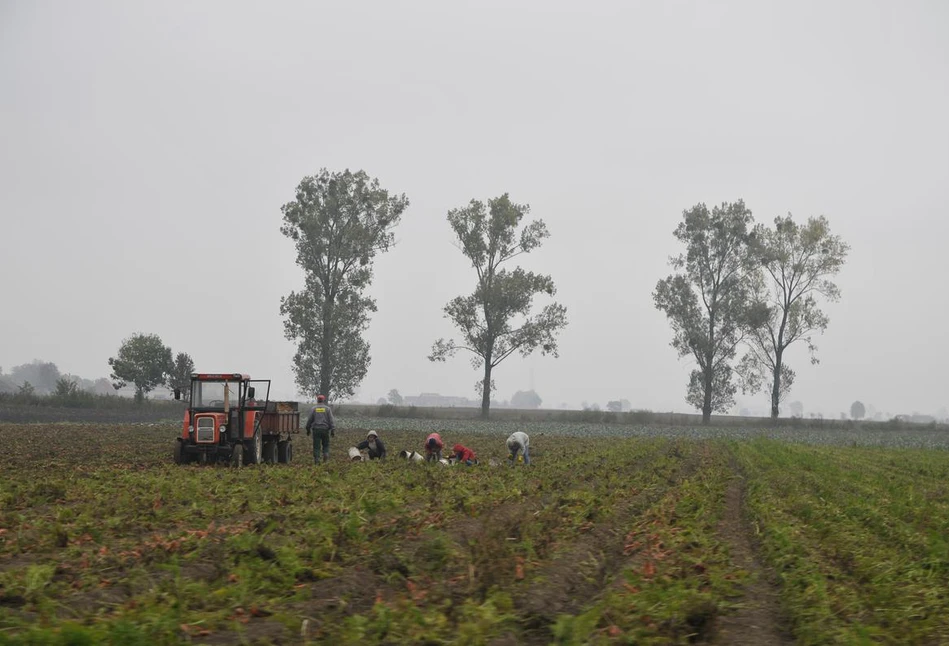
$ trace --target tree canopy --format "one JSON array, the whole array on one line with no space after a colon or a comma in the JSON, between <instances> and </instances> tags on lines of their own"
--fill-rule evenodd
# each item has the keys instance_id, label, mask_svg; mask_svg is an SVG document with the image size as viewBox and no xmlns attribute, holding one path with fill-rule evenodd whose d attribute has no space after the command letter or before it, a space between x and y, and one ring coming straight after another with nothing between
<instances>
[{"instance_id":1,"label":"tree canopy","mask_svg":"<svg viewBox=\"0 0 949 646\"><path fill-rule=\"evenodd\" d=\"M170 389L180 391L186 399L190 399L190 384L191 374L194 373L194 363L189 354L182 352L178 352L175 357L168 375L167 384Z\"/></svg>"},{"instance_id":2,"label":"tree canopy","mask_svg":"<svg viewBox=\"0 0 949 646\"><path fill-rule=\"evenodd\" d=\"M331 399L344 398L353 394L367 372L370 361L369 345L363 335L369 323L369 313L376 311L375 301L364 294L372 279L373 261L377 253L387 251L394 243L393 232L409 202L405 195L391 195L363 171L330 172L323 168L317 175L304 177L297 187L295 199L282 207L283 221L281 232L296 243L297 264L304 271L304 288L281 299L280 311L284 318L285 336L298 344L294 359L294 371L299 390L309 396L323 394Z\"/></svg>"},{"instance_id":3,"label":"tree canopy","mask_svg":"<svg viewBox=\"0 0 949 646\"><path fill-rule=\"evenodd\" d=\"M160 338L154 334L136 334L123 341L116 356L107 360L112 369L111 379L115 382L116 388L120 388L129 383L135 384L137 400L142 401L149 392L165 382L173 363L171 349L165 346Z\"/></svg>"},{"instance_id":4,"label":"tree canopy","mask_svg":"<svg viewBox=\"0 0 949 646\"><path fill-rule=\"evenodd\" d=\"M733 405L737 388L733 382L731 361L750 327L757 324L763 312L754 305L752 277L755 271L755 258L750 245L753 216L742 200L709 208L700 203L685 212L673 235L685 246L685 251L669 260L675 273L659 281L653 294L655 306L666 314L673 329L672 347L676 349L680 357L692 356L698 367L691 372L685 401L702 411L703 423L708 424L712 411L727 412Z\"/></svg>"},{"instance_id":5,"label":"tree canopy","mask_svg":"<svg viewBox=\"0 0 949 646\"><path fill-rule=\"evenodd\" d=\"M830 318L821 310L818 296L830 302L839 300L840 292L832 278L842 269L850 248L839 236L831 234L829 223L824 216L810 218L801 226L789 216L775 218L773 229L760 225L755 228L754 252L758 259L762 275L757 288L761 308L766 314L751 330L747 340L748 351L739 365L743 391L752 393L768 387L771 397L771 418L778 419L781 404L789 392L796 373L785 363L785 351L794 343L802 341L807 345L812 363L818 363L813 336L826 330Z\"/></svg>"},{"instance_id":6,"label":"tree canopy","mask_svg":"<svg viewBox=\"0 0 949 646\"><path fill-rule=\"evenodd\" d=\"M509 269L504 265L519 255L529 253L538 248L549 235L543 220L535 220L519 229L521 221L529 211L529 206L513 203L506 193L485 203L474 199L465 207L449 211L447 218L463 254L467 257L475 271L477 279L474 291L470 295L453 298L443 310L459 330L462 340L440 339L434 343L429 360L444 361L459 350L471 353L473 367L483 369L483 376L475 385L482 398L482 417L488 418L491 393L494 389L492 370L515 352L527 357L536 350L557 357L557 335L567 325L566 308L555 302L547 304L538 313L532 313L534 298L539 295L554 296L556 291L552 278L516 267Z\"/></svg>"},{"instance_id":7,"label":"tree canopy","mask_svg":"<svg viewBox=\"0 0 949 646\"><path fill-rule=\"evenodd\" d=\"M863 419L866 415L866 409L864 404L859 401L855 401L851 406L850 410L850 414L851 418L855 420L859 420Z\"/></svg>"}]
</instances>

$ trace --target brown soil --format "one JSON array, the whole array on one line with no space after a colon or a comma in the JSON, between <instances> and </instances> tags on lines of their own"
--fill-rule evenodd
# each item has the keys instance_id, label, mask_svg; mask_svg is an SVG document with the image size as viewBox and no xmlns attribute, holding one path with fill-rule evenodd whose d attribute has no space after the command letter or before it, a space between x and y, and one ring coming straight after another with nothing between
<instances>
[{"instance_id":1,"label":"brown soil","mask_svg":"<svg viewBox=\"0 0 949 646\"><path fill-rule=\"evenodd\" d=\"M733 563L751 574L749 583L745 586L744 597L737 612L719 617L715 643L742 646L781 645L794 643L787 629L780 606L778 587L772 582L773 574L761 564L756 555L751 529L742 514L744 493L743 479L736 475L727 488L725 514L718 528L720 536L727 542Z\"/></svg>"}]
</instances>

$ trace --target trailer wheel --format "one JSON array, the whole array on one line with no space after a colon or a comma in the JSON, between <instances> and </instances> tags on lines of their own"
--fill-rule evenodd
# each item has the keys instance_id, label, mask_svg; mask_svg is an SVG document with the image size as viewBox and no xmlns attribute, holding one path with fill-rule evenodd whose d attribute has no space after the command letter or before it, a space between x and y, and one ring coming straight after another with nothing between
<instances>
[{"instance_id":1,"label":"trailer wheel","mask_svg":"<svg viewBox=\"0 0 949 646\"><path fill-rule=\"evenodd\" d=\"M282 464L286 464L290 463L292 456L292 446L290 442L286 440L282 440L277 443L277 461Z\"/></svg>"},{"instance_id":2,"label":"trailer wheel","mask_svg":"<svg viewBox=\"0 0 949 646\"><path fill-rule=\"evenodd\" d=\"M187 460L187 456L185 454L183 444L180 440L176 440L174 450L174 460L175 464L180 465L185 464Z\"/></svg>"},{"instance_id":3,"label":"trailer wheel","mask_svg":"<svg viewBox=\"0 0 949 646\"><path fill-rule=\"evenodd\" d=\"M277 442L272 440L263 443L262 455L264 464L274 464L277 460Z\"/></svg>"},{"instance_id":4,"label":"trailer wheel","mask_svg":"<svg viewBox=\"0 0 949 646\"><path fill-rule=\"evenodd\" d=\"M243 446L241 443L237 443L232 447L232 451L230 459L230 464L232 467L239 468L243 465Z\"/></svg>"}]
</instances>

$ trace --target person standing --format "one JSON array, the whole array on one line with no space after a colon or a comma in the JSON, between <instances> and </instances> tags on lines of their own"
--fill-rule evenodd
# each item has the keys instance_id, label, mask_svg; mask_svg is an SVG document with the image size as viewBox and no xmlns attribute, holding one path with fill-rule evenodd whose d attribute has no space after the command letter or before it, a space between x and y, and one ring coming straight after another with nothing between
<instances>
[{"instance_id":1,"label":"person standing","mask_svg":"<svg viewBox=\"0 0 949 646\"><path fill-rule=\"evenodd\" d=\"M526 433L517 431L511 434L507 439L506 443L509 454L509 460L513 466L519 452L523 452L523 458L526 465L530 465L529 448L529 437Z\"/></svg>"},{"instance_id":2,"label":"person standing","mask_svg":"<svg viewBox=\"0 0 949 646\"><path fill-rule=\"evenodd\" d=\"M382 459L386 457L386 448L382 440L378 437L378 433L374 430L370 430L367 435L367 439L355 446L360 451L364 450L368 451L368 456L370 460L375 459Z\"/></svg>"},{"instance_id":3,"label":"person standing","mask_svg":"<svg viewBox=\"0 0 949 646\"><path fill-rule=\"evenodd\" d=\"M313 440L313 455L315 465L319 465L321 461L325 462L329 460L330 437L335 435L335 423L331 408L326 403L326 396L321 394L317 396L317 404L311 411L305 427L308 437L312 432Z\"/></svg>"}]
</instances>

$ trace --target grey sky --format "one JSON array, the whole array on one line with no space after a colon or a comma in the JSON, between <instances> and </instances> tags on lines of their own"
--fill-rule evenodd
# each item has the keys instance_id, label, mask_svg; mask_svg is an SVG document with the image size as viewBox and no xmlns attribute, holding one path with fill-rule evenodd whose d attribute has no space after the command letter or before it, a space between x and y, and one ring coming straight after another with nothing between
<instances>
[{"instance_id":1,"label":"grey sky","mask_svg":"<svg viewBox=\"0 0 949 646\"><path fill-rule=\"evenodd\" d=\"M441 310L450 298L473 288L473 273L452 243L446 210L506 192L546 221L553 237L523 264L552 274L571 323L561 337L560 358L509 359L494 375L501 400L532 383L548 407L628 397L635 407L682 411L690 361L676 359L666 319L652 304L651 292L677 248L671 233L686 207L743 198L761 223L790 211L799 219L823 213L853 248L839 282L844 298L828 308L832 326L818 342L821 365L809 366L803 345L790 352L798 377L790 399L834 416L857 398L886 412L927 412L949 404L945 379L949 219L949 2L935 1L771 2L45 2L0 0L0 216L2 220L0 362L4 369L40 357L88 378L103 376L122 338L136 331L157 333L174 349L190 352L200 370L242 370L274 380L275 395L292 396L291 343L283 339L278 299L302 283L291 243L279 234L280 210L301 178L320 169L361 168L410 200L394 250L377 261L373 293L379 304L369 332L373 361L359 398L375 400L391 389L472 396L477 374L462 355L444 365L426 360L433 340L453 333Z\"/></svg>"}]
</instances>

